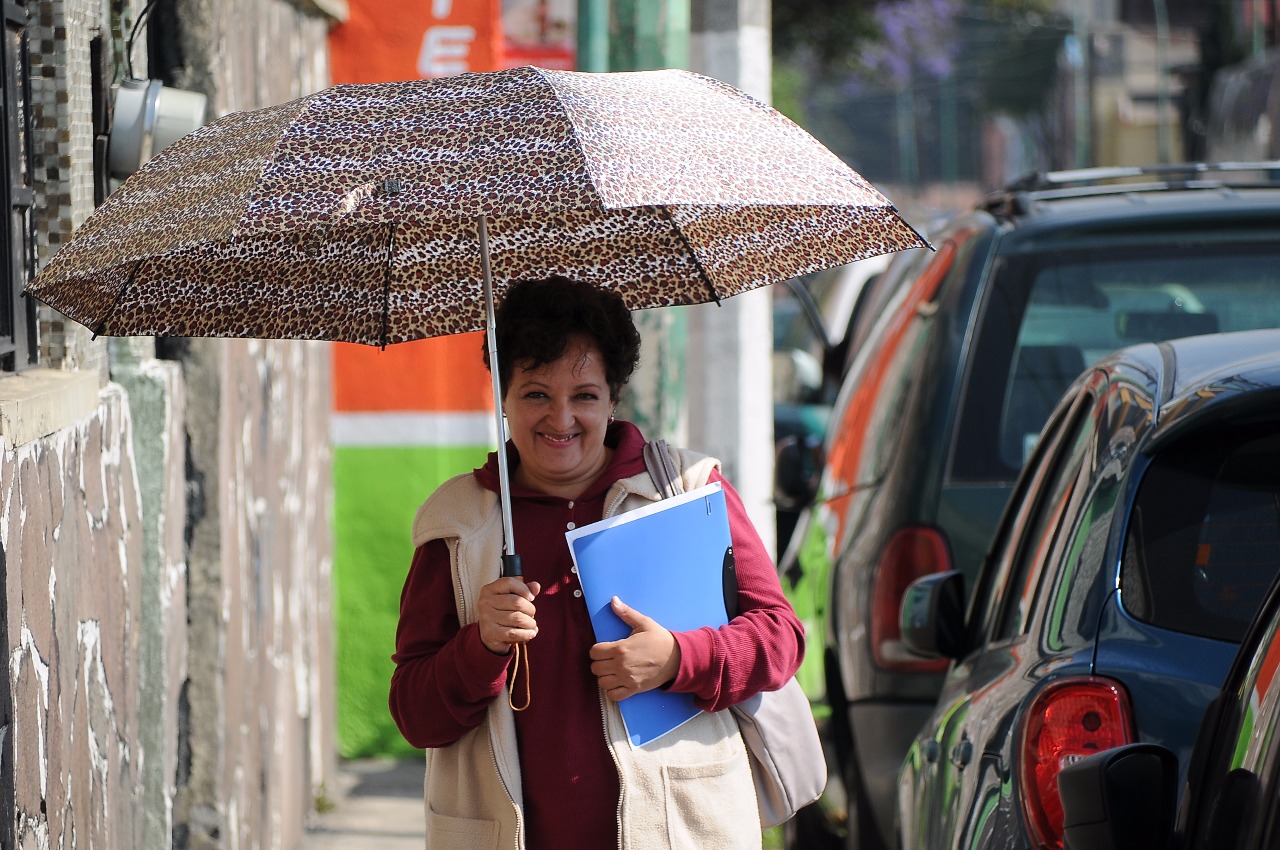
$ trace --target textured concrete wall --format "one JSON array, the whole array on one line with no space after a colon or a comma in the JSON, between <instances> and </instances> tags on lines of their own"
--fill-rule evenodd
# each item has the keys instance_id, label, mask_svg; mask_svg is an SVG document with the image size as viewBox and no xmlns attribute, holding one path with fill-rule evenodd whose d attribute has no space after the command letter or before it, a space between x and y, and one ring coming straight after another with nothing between
<instances>
[{"instance_id":1,"label":"textured concrete wall","mask_svg":"<svg viewBox=\"0 0 1280 850\"><path fill-rule=\"evenodd\" d=\"M185 464L185 388L178 364L154 359L154 345L148 340L115 339L110 346L112 378L125 389L134 430L133 450L142 514L139 572L141 603L137 652L140 726L137 731L137 745L146 756L139 768L138 800L142 818L139 848L170 848L174 832L173 807L182 756L188 748L182 708L187 676L187 571L184 533L187 511Z\"/></svg>"},{"instance_id":2,"label":"textured concrete wall","mask_svg":"<svg viewBox=\"0 0 1280 850\"><path fill-rule=\"evenodd\" d=\"M100 407L92 416L55 434L18 447L4 446L0 459L0 497L3 501L0 541L5 556L8 664L12 702L13 777L16 837L18 847L141 848L144 814L137 794L147 753L137 740L147 719L140 711L141 672L138 653L143 599L141 509L132 445L132 425L122 389L113 385L102 391Z\"/></svg>"},{"instance_id":3,"label":"textured concrete wall","mask_svg":"<svg viewBox=\"0 0 1280 850\"><path fill-rule=\"evenodd\" d=\"M176 847L291 848L297 846L315 794L332 783L335 770L330 592L331 552L329 521L330 460L328 439L329 349L324 343L191 340L179 352L188 385L187 417L190 442L190 682L189 686L191 758L187 784L179 789L178 821L187 825Z\"/></svg>"}]
</instances>

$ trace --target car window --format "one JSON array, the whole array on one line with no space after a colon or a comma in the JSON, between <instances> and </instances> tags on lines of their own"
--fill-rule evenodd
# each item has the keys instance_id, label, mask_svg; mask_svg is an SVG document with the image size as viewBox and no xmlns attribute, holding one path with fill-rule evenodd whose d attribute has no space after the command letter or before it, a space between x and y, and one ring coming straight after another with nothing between
<instances>
[{"instance_id":1,"label":"car window","mask_svg":"<svg viewBox=\"0 0 1280 850\"><path fill-rule=\"evenodd\" d=\"M1098 582L1098 575L1106 560L1106 548L1116 509L1121 502L1122 485L1135 430L1126 425L1146 418L1151 407L1151 399L1130 384L1122 382L1108 386L1104 398L1107 439L1094 441L1092 460L1093 472L1087 502L1075 521L1068 520L1073 529L1055 580L1052 598L1045 605L1047 619L1044 635L1045 647L1051 651L1062 651L1075 640L1092 638L1103 601L1111 586Z\"/></svg>"},{"instance_id":2,"label":"car window","mask_svg":"<svg viewBox=\"0 0 1280 850\"><path fill-rule=\"evenodd\" d=\"M1168 629L1223 640L1240 641L1280 566L1280 428L1274 427L1218 430L1186 439L1161 451L1145 472L1129 522L1121 566L1121 586L1123 606L1134 618Z\"/></svg>"},{"instance_id":3,"label":"car window","mask_svg":"<svg viewBox=\"0 0 1280 850\"><path fill-rule=\"evenodd\" d=\"M871 335L860 350L846 378L836 402L826 450L825 474L825 492L828 498L839 497L858 485L874 479L876 470L872 461L882 454L882 426L894 405L884 401L886 383L891 393L899 397L902 390L900 370L901 358L912 351L920 330L916 319L920 305L931 301L951 269L957 254L957 241L962 235L945 241L935 253L919 257L917 262L928 261L919 274L885 281L885 286L893 285L892 298L886 304Z\"/></svg>"},{"instance_id":4,"label":"car window","mask_svg":"<svg viewBox=\"0 0 1280 850\"><path fill-rule=\"evenodd\" d=\"M952 477L962 480L1013 480L1058 398L1079 373L1112 351L1128 345L1215 332L1280 326L1280 246L1273 241L1253 244L1189 237L1184 245L1105 245L1001 258L994 270L973 348L969 382L953 454Z\"/></svg>"},{"instance_id":5,"label":"car window","mask_svg":"<svg viewBox=\"0 0 1280 850\"><path fill-rule=\"evenodd\" d=\"M943 247L952 254L944 264L941 250L936 263L922 275L918 287L921 296L909 312L903 315L898 335L885 350L883 388L877 396L868 430L868 464L865 469L874 478L879 479L899 460L904 450L913 452L917 446L903 446L904 429L900 425L918 415L916 408L929 404L919 386L928 386L926 377L938 366L925 360L931 356L936 360L941 351L934 339L945 327L937 303L959 287L959 283L968 273L975 250L975 240L971 231L962 231L952 236ZM938 282L929 288L924 285L936 274Z\"/></svg>"},{"instance_id":6,"label":"car window","mask_svg":"<svg viewBox=\"0 0 1280 850\"><path fill-rule=\"evenodd\" d=\"M1056 456L1050 459L1055 471L1033 497L1035 501L1034 512L1020 543L1006 598L994 634L996 640L1011 638L1024 633L1030 621L1037 590L1046 567L1056 561L1053 554L1062 529L1078 511L1092 472L1096 448L1098 426L1092 396L1086 394L1080 404Z\"/></svg>"},{"instance_id":7,"label":"car window","mask_svg":"<svg viewBox=\"0 0 1280 850\"><path fill-rule=\"evenodd\" d=\"M1065 431L1069 430L1080 414L1080 402L1063 411L1046 426L1045 438L1037 445L1036 452L1014 486L1002 518L994 533L988 556L978 574L970 601L967 621L972 638L978 642L989 640L1005 589L1010 586L1010 579L1018 553L1011 550L1033 511L1035 494L1052 472L1052 458L1056 456Z\"/></svg>"}]
</instances>

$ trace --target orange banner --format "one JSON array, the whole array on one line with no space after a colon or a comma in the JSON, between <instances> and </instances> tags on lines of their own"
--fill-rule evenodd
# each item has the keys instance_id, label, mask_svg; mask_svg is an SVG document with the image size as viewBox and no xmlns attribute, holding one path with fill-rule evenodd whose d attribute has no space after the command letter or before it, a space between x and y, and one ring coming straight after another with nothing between
<instances>
[{"instance_id":1,"label":"orange banner","mask_svg":"<svg viewBox=\"0 0 1280 850\"><path fill-rule=\"evenodd\" d=\"M434 412L459 412L493 410L491 380L482 360L483 334L476 332L393 345L385 349L348 343L335 343L332 362L333 374L334 410L340 412L411 411Z\"/></svg>"},{"instance_id":2,"label":"orange banner","mask_svg":"<svg viewBox=\"0 0 1280 850\"><path fill-rule=\"evenodd\" d=\"M349 19L331 30L329 37L331 75L334 83L365 83L448 76L469 71L488 71L500 68L502 55L501 0L349 0Z\"/></svg>"},{"instance_id":3,"label":"orange banner","mask_svg":"<svg viewBox=\"0 0 1280 850\"><path fill-rule=\"evenodd\" d=\"M463 72L496 70L501 64L501 0L349 0L349 20L331 30L328 42L333 83L364 83L447 76ZM335 345L333 360L334 410L341 412L408 411L446 412L492 410L490 380L481 360L482 335L467 335L393 345L384 350L360 345Z\"/></svg>"}]
</instances>

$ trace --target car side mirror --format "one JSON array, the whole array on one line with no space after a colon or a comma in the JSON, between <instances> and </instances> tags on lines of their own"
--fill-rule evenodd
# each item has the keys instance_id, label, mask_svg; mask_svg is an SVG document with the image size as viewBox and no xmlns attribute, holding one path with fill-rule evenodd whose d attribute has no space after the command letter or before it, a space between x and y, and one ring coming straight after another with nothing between
<instances>
[{"instance_id":1,"label":"car side mirror","mask_svg":"<svg viewBox=\"0 0 1280 850\"><path fill-rule=\"evenodd\" d=\"M801 509L811 504L816 494L821 467L821 448L819 443L793 435L780 438L775 447L774 484L774 500L782 508Z\"/></svg>"},{"instance_id":2,"label":"car side mirror","mask_svg":"<svg viewBox=\"0 0 1280 850\"><path fill-rule=\"evenodd\" d=\"M912 653L928 658L945 658L958 659L964 654L965 612L964 576L956 570L921 577L909 585L903 597L900 616L902 642Z\"/></svg>"},{"instance_id":3,"label":"car side mirror","mask_svg":"<svg viewBox=\"0 0 1280 850\"><path fill-rule=\"evenodd\" d=\"M1154 744L1138 743L1107 750L1084 758L1059 772L1058 785L1064 816L1064 837L1066 850L1167 850L1174 830L1178 769L1176 756L1167 748Z\"/></svg>"}]
</instances>

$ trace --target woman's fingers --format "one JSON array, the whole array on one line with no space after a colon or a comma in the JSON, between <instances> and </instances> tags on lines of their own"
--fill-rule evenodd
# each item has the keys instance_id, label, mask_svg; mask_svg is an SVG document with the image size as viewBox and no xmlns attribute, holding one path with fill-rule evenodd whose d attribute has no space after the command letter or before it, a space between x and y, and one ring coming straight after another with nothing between
<instances>
[{"instance_id":1,"label":"woman's fingers","mask_svg":"<svg viewBox=\"0 0 1280 850\"><path fill-rule=\"evenodd\" d=\"M633 630L627 638L617 641L597 643L589 649L590 669L607 698L618 701L634 694L660 687L671 681L679 670L680 656L679 647L672 634L655 621L641 613L630 608L615 596L612 601L613 610Z\"/></svg>"},{"instance_id":2,"label":"woman's fingers","mask_svg":"<svg viewBox=\"0 0 1280 850\"><path fill-rule=\"evenodd\" d=\"M538 582L525 583L518 578L504 577L482 587L477 604L481 640L489 650L498 654L506 654L513 644L528 642L537 635L536 608L533 602L540 590Z\"/></svg>"}]
</instances>

